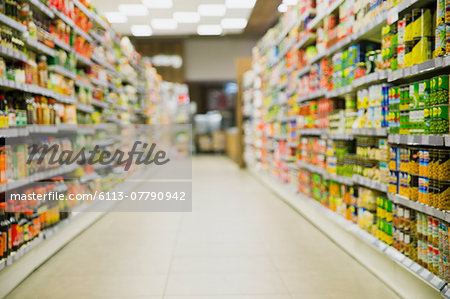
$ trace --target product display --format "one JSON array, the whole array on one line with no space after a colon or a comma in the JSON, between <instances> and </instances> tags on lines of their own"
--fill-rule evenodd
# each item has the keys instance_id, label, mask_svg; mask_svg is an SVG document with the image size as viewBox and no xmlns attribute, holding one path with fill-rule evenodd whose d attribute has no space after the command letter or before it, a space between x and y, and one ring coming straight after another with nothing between
<instances>
[{"instance_id":1,"label":"product display","mask_svg":"<svg viewBox=\"0 0 450 299\"><path fill-rule=\"evenodd\" d=\"M162 80L147 58L142 58L127 37L120 38L103 19L99 17L91 6L86 1L1 1L0 6L0 131L3 141L0 147L0 249L0 269L9 265L44 238L46 234L65 219L69 219L72 212L86 208L87 203L66 200L34 202L9 201L5 193L48 195L56 191L66 198L71 194L90 194L97 190L109 190L123 180L123 173L118 170L120 165L116 161L105 166L83 164L61 165L45 159L40 161L33 155L29 145L56 147L55 155L61 155L64 151L91 150L95 147L101 152L105 150L129 149L129 138L134 135L125 126L131 124L163 124L171 122L172 115L168 115L162 98L167 96L164 90L171 87L162 87ZM175 92L175 102L179 101L178 96L188 92L183 89Z\"/></svg>"},{"instance_id":2,"label":"product display","mask_svg":"<svg viewBox=\"0 0 450 299\"><path fill-rule=\"evenodd\" d=\"M303 1L289 8L276 26L263 37L253 51L253 82L249 84L253 99L247 100L246 107L249 112L245 139L253 141L246 144L245 159L250 167L274 175L306 197L311 198L353 223L388 246L382 251L392 252L396 250L416 263L412 272L418 273L424 268L435 275L421 276L440 292L448 282L448 221L450 217L450 178L448 172L450 138L449 89L450 60L448 60L449 38L448 1L366 1L360 0L326 1Z\"/></svg>"}]
</instances>

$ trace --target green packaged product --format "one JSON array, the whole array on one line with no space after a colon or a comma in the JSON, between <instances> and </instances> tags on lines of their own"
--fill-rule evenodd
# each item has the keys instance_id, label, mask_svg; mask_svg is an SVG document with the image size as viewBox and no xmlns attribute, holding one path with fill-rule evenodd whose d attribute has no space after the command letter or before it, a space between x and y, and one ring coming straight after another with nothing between
<instances>
[{"instance_id":1,"label":"green packaged product","mask_svg":"<svg viewBox=\"0 0 450 299\"><path fill-rule=\"evenodd\" d=\"M409 107L410 109L414 109L419 108L419 83L417 82L409 85Z\"/></svg>"},{"instance_id":2,"label":"green packaged product","mask_svg":"<svg viewBox=\"0 0 450 299\"><path fill-rule=\"evenodd\" d=\"M410 134L414 134L416 135L420 134L424 134L424 111L423 107L422 109L418 108L420 109L414 109L410 110L409 115L410 130Z\"/></svg>"},{"instance_id":3,"label":"green packaged product","mask_svg":"<svg viewBox=\"0 0 450 299\"><path fill-rule=\"evenodd\" d=\"M400 110L409 110L410 108L409 90L409 86L407 85L405 86L400 87Z\"/></svg>"},{"instance_id":4,"label":"green packaged product","mask_svg":"<svg viewBox=\"0 0 450 299\"><path fill-rule=\"evenodd\" d=\"M442 76L436 77L432 79L431 88L430 105L448 104L449 102L449 80L448 75L444 75Z\"/></svg>"},{"instance_id":5,"label":"green packaged product","mask_svg":"<svg viewBox=\"0 0 450 299\"><path fill-rule=\"evenodd\" d=\"M432 108L433 113L432 116L432 120L430 126L430 133L433 134L448 134L449 132L449 107L448 103L443 105L439 105Z\"/></svg>"},{"instance_id":6,"label":"green packaged product","mask_svg":"<svg viewBox=\"0 0 450 299\"><path fill-rule=\"evenodd\" d=\"M438 76L437 95L437 104L448 104L449 102L449 77L448 75Z\"/></svg>"},{"instance_id":7,"label":"green packaged product","mask_svg":"<svg viewBox=\"0 0 450 299\"><path fill-rule=\"evenodd\" d=\"M400 131L399 133L403 135L406 135L410 133L410 128L409 115L409 111L401 111L400 114Z\"/></svg>"},{"instance_id":8,"label":"green packaged product","mask_svg":"<svg viewBox=\"0 0 450 299\"><path fill-rule=\"evenodd\" d=\"M431 86L430 80L424 80L426 81L419 82L418 85L418 98L419 106L420 108L424 107L428 105L430 101L430 84Z\"/></svg>"},{"instance_id":9,"label":"green packaged product","mask_svg":"<svg viewBox=\"0 0 450 299\"><path fill-rule=\"evenodd\" d=\"M431 125L433 117L433 112L432 107L426 107L428 108L424 108L424 133L427 134L431 134Z\"/></svg>"},{"instance_id":10,"label":"green packaged product","mask_svg":"<svg viewBox=\"0 0 450 299\"><path fill-rule=\"evenodd\" d=\"M433 25L432 18L432 14L430 9L425 9L421 8L419 9L414 9L412 12L412 24L413 22L412 31L412 35L413 39L419 39L425 37L429 37L433 36L432 31L432 23Z\"/></svg>"}]
</instances>

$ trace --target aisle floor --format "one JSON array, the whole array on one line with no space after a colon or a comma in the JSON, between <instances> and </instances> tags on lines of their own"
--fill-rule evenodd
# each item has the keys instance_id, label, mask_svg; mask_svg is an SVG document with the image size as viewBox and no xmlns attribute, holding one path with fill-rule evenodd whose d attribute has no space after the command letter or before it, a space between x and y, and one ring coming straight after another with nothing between
<instances>
[{"instance_id":1,"label":"aisle floor","mask_svg":"<svg viewBox=\"0 0 450 299\"><path fill-rule=\"evenodd\" d=\"M8 298L156 298L234 299L343 298L397 298L395 293L333 243L308 222L247 173L239 170L231 161L223 157L204 156L195 158L193 164L193 184L194 196L192 213L109 213L66 246L30 276L11 293Z\"/></svg>"}]
</instances>

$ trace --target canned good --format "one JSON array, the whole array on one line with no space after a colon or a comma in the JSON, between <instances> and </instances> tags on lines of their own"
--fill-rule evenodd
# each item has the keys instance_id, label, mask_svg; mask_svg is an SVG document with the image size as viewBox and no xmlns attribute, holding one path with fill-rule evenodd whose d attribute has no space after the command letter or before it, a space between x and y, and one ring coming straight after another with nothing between
<instances>
[{"instance_id":1,"label":"canned good","mask_svg":"<svg viewBox=\"0 0 450 299\"><path fill-rule=\"evenodd\" d=\"M424 113L425 113L423 108L418 108L420 109L414 109L410 110L409 115L409 124L410 134L416 134L414 135L420 134L424 134L425 130L425 122Z\"/></svg>"},{"instance_id":2,"label":"canned good","mask_svg":"<svg viewBox=\"0 0 450 299\"><path fill-rule=\"evenodd\" d=\"M450 210L450 181L439 181L439 191L438 204L438 208L442 210Z\"/></svg>"},{"instance_id":3,"label":"canned good","mask_svg":"<svg viewBox=\"0 0 450 299\"><path fill-rule=\"evenodd\" d=\"M449 132L449 106L448 104L444 104L442 105L438 105L433 107L432 111L433 111L432 119L430 125L430 129L429 129L431 134L448 134Z\"/></svg>"},{"instance_id":4,"label":"canned good","mask_svg":"<svg viewBox=\"0 0 450 299\"><path fill-rule=\"evenodd\" d=\"M413 39L420 39L424 37L431 37L433 36L432 29L432 14L430 9L418 8L420 9L414 9L412 12L412 21L413 25L412 30L412 35Z\"/></svg>"},{"instance_id":5,"label":"canned good","mask_svg":"<svg viewBox=\"0 0 450 299\"><path fill-rule=\"evenodd\" d=\"M435 57L437 57L442 56L446 54L447 31L447 25L445 24L441 24L436 27L435 34Z\"/></svg>"},{"instance_id":6,"label":"canned good","mask_svg":"<svg viewBox=\"0 0 450 299\"><path fill-rule=\"evenodd\" d=\"M405 43L409 42L413 40L413 28L412 15L410 14L406 14L404 17L405 26L405 30L404 37Z\"/></svg>"},{"instance_id":7,"label":"canned good","mask_svg":"<svg viewBox=\"0 0 450 299\"><path fill-rule=\"evenodd\" d=\"M430 105L447 104L449 103L449 76L447 75L442 75L444 76L439 76L432 79L431 82L431 86Z\"/></svg>"},{"instance_id":8,"label":"canned good","mask_svg":"<svg viewBox=\"0 0 450 299\"><path fill-rule=\"evenodd\" d=\"M419 202L423 203L424 204L428 204L429 202L429 179L426 177L419 177Z\"/></svg>"},{"instance_id":9,"label":"canned good","mask_svg":"<svg viewBox=\"0 0 450 299\"><path fill-rule=\"evenodd\" d=\"M445 25L446 33L446 54L449 54L450 52L450 27L447 23L447 25Z\"/></svg>"},{"instance_id":10,"label":"canned good","mask_svg":"<svg viewBox=\"0 0 450 299\"><path fill-rule=\"evenodd\" d=\"M409 108L412 109L416 109L420 107L419 102L419 82L417 82L409 85Z\"/></svg>"},{"instance_id":11,"label":"canned good","mask_svg":"<svg viewBox=\"0 0 450 299\"><path fill-rule=\"evenodd\" d=\"M450 150L445 149L439 151L439 159L438 178L441 180L450 180Z\"/></svg>"},{"instance_id":12,"label":"canned good","mask_svg":"<svg viewBox=\"0 0 450 299\"><path fill-rule=\"evenodd\" d=\"M409 152L410 152L409 165L409 173L415 175L419 175L419 149L412 147L410 147Z\"/></svg>"},{"instance_id":13,"label":"canned good","mask_svg":"<svg viewBox=\"0 0 450 299\"><path fill-rule=\"evenodd\" d=\"M410 199L414 201L418 201L419 193L419 189L418 176L414 175L410 175L409 177L410 179L409 186L410 184L409 199Z\"/></svg>"},{"instance_id":14,"label":"canned good","mask_svg":"<svg viewBox=\"0 0 450 299\"><path fill-rule=\"evenodd\" d=\"M419 152L419 176L428 178L429 174L429 150L427 149L420 149Z\"/></svg>"},{"instance_id":15,"label":"canned good","mask_svg":"<svg viewBox=\"0 0 450 299\"><path fill-rule=\"evenodd\" d=\"M439 150L438 150L433 149L429 150L430 155L429 164L429 178L436 179L438 179L438 175L439 163L440 163L439 158Z\"/></svg>"},{"instance_id":16,"label":"canned good","mask_svg":"<svg viewBox=\"0 0 450 299\"><path fill-rule=\"evenodd\" d=\"M435 189L439 187L438 185L438 181L430 178L429 180L428 197L428 205L435 207L436 207L437 203L436 197L437 198L439 194L438 190Z\"/></svg>"},{"instance_id":17,"label":"canned good","mask_svg":"<svg viewBox=\"0 0 450 299\"><path fill-rule=\"evenodd\" d=\"M428 103L429 105L430 99L430 95L431 85L430 80L424 80L426 81L419 82L418 85L418 106L421 108L427 106Z\"/></svg>"},{"instance_id":18,"label":"canned good","mask_svg":"<svg viewBox=\"0 0 450 299\"><path fill-rule=\"evenodd\" d=\"M410 57L408 57L412 60L410 61L411 65L415 64L419 64L427 61L431 59L432 57L432 52L434 40L434 38L426 37L422 37L422 38L414 40L414 44L413 44Z\"/></svg>"}]
</instances>

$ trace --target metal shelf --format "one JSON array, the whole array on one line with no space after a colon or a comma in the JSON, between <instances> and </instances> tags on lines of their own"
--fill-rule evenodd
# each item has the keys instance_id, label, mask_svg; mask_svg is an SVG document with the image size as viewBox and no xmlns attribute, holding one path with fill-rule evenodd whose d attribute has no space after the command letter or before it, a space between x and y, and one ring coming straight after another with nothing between
<instances>
[{"instance_id":1,"label":"metal shelf","mask_svg":"<svg viewBox=\"0 0 450 299\"><path fill-rule=\"evenodd\" d=\"M57 65L51 65L47 68L51 71L53 71L68 78L75 80L77 79L77 74L64 68L64 67Z\"/></svg>"},{"instance_id":2,"label":"metal shelf","mask_svg":"<svg viewBox=\"0 0 450 299\"><path fill-rule=\"evenodd\" d=\"M32 48L36 50L49 56L54 57L55 55L55 50L36 40L28 36L27 35L26 41L27 45Z\"/></svg>"},{"instance_id":3,"label":"metal shelf","mask_svg":"<svg viewBox=\"0 0 450 299\"><path fill-rule=\"evenodd\" d=\"M428 135L391 135L391 133L388 137L388 142L394 144L414 145L435 146L450 146L450 136Z\"/></svg>"},{"instance_id":4,"label":"metal shelf","mask_svg":"<svg viewBox=\"0 0 450 299\"><path fill-rule=\"evenodd\" d=\"M48 17L51 19L53 19L55 15L54 14L52 10L47 6L39 0L28 0L28 2L34 6L34 7L38 9Z\"/></svg>"},{"instance_id":5,"label":"metal shelf","mask_svg":"<svg viewBox=\"0 0 450 299\"><path fill-rule=\"evenodd\" d=\"M25 127L21 128L12 128L0 129L0 137L12 138L17 137L24 137L29 135L28 129Z\"/></svg>"},{"instance_id":6,"label":"metal shelf","mask_svg":"<svg viewBox=\"0 0 450 299\"><path fill-rule=\"evenodd\" d=\"M92 101L92 105L96 107L103 108L107 108L109 107L109 103L101 101L94 99Z\"/></svg>"},{"instance_id":7,"label":"metal shelf","mask_svg":"<svg viewBox=\"0 0 450 299\"><path fill-rule=\"evenodd\" d=\"M325 90L318 90L320 91L313 92L308 94L304 96L299 97L297 98L297 102L302 102L318 98L320 98L325 96L327 91Z\"/></svg>"},{"instance_id":8,"label":"metal shelf","mask_svg":"<svg viewBox=\"0 0 450 299\"><path fill-rule=\"evenodd\" d=\"M0 14L0 22L22 33L27 32L27 27L24 25L20 23L1 13Z\"/></svg>"},{"instance_id":9,"label":"metal shelf","mask_svg":"<svg viewBox=\"0 0 450 299\"><path fill-rule=\"evenodd\" d=\"M388 185L374 180L363 177L359 175L353 175L353 180L355 184L358 184L372 189L387 193L386 192L388 191Z\"/></svg>"},{"instance_id":10,"label":"metal shelf","mask_svg":"<svg viewBox=\"0 0 450 299\"><path fill-rule=\"evenodd\" d=\"M94 107L93 107L90 105L78 103L77 106L77 110L82 112L89 113L93 113L95 111Z\"/></svg>"},{"instance_id":11,"label":"metal shelf","mask_svg":"<svg viewBox=\"0 0 450 299\"><path fill-rule=\"evenodd\" d=\"M353 135L364 136L370 136L383 137L387 137L387 128L360 128L358 129L353 129L352 132Z\"/></svg>"},{"instance_id":12,"label":"metal shelf","mask_svg":"<svg viewBox=\"0 0 450 299\"><path fill-rule=\"evenodd\" d=\"M395 203L405 206L414 210L427 214L445 221L448 222L450 221L450 213L447 211L443 211L433 207L423 204L419 202L410 200L406 197L396 194L388 193L388 199L394 202Z\"/></svg>"},{"instance_id":13,"label":"metal shelf","mask_svg":"<svg viewBox=\"0 0 450 299\"><path fill-rule=\"evenodd\" d=\"M0 52L1 56L7 57L26 62L28 61L28 58L26 54L16 50L0 45Z\"/></svg>"},{"instance_id":14,"label":"metal shelf","mask_svg":"<svg viewBox=\"0 0 450 299\"><path fill-rule=\"evenodd\" d=\"M325 135L327 130L325 129L298 129L297 132L302 136L320 136Z\"/></svg>"}]
</instances>

